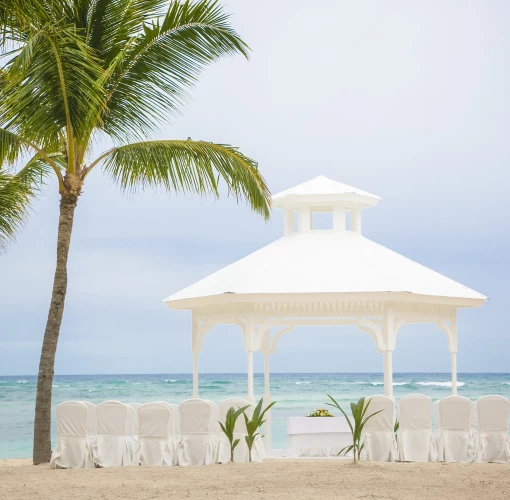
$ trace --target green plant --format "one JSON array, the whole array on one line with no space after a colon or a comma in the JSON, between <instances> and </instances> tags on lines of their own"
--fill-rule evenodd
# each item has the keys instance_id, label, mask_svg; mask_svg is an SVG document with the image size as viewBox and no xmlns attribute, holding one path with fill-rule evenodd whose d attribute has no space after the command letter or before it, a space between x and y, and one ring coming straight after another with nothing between
<instances>
[{"instance_id":1,"label":"green plant","mask_svg":"<svg viewBox=\"0 0 510 500\"><path fill-rule=\"evenodd\" d=\"M277 402L270 403L264 410L262 410L263 398L261 398L255 408L251 419L249 419L245 412L243 413L245 421L246 426L247 434L245 438L247 444L249 455L249 461L252 462L252 449L256 438L260 435L259 430L263 423L265 422L264 417L265 413Z\"/></svg>"},{"instance_id":2,"label":"green plant","mask_svg":"<svg viewBox=\"0 0 510 500\"><path fill-rule=\"evenodd\" d=\"M398 420L395 420L394 429L395 440L398 442L398 438L399 422Z\"/></svg>"},{"instance_id":3,"label":"green plant","mask_svg":"<svg viewBox=\"0 0 510 500\"><path fill-rule=\"evenodd\" d=\"M361 439L364 427L366 423L369 419L384 410L380 410L369 415L370 416L365 416L371 401L370 399L360 398L357 403L350 403L353 420L352 424L349 417L332 396L328 394L328 396L334 403L325 403L340 410L345 417L347 421L351 431L353 441L352 445L343 448L338 454L339 455L344 454L345 455L351 451L353 451L354 462L360 459L361 452L363 448L364 444L361 443Z\"/></svg>"},{"instance_id":4,"label":"green plant","mask_svg":"<svg viewBox=\"0 0 510 500\"><path fill-rule=\"evenodd\" d=\"M334 417L334 415L329 412L329 410L322 408L316 410L315 411L308 415L308 417Z\"/></svg>"},{"instance_id":5,"label":"green plant","mask_svg":"<svg viewBox=\"0 0 510 500\"><path fill-rule=\"evenodd\" d=\"M223 432L226 436L230 444L230 458L231 462L234 462L234 451L240 441L240 438L234 439L234 434L236 422L238 418L249 406L245 406L236 410L232 406L227 412L225 420L225 424L218 422Z\"/></svg>"},{"instance_id":6,"label":"green plant","mask_svg":"<svg viewBox=\"0 0 510 500\"><path fill-rule=\"evenodd\" d=\"M45 166L39 170L44 177L54 176L60 197L60 210L57 237L55 274L40 359L35 407L33 464L49 462L51 454L51 406L54 365L68 285L67 266L76 207L88 178L101 168L106 177L128 192L158 187L168 192L191 192L219 197L221 181L236 200L246 200L253 210L269 218L270 194L256 162L232 146L204 141L160 139L162 126L181 112L191 89L204 69L221 58L238 54L248 57L249 48L233 28L228 15L215 0L0 0L0 76L0 162L18 166L25 157ZM11 241L30 212L29 202L36 196L40 181L22 183L21 175L5 173L2 178L0 209L0 247ZM96 150L104 143L113 145L108 150Z\"/></svg>"}]
</instances>

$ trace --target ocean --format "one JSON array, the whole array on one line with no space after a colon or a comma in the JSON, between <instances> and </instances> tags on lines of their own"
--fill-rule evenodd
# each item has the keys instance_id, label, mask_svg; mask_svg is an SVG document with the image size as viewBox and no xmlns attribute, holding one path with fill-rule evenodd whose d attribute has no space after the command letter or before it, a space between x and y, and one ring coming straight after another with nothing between
<instances>
[{"instance_id":1,"label":"ocean","mask_svg":"<svg viewBox=\"0 0 510 500\"><path fill-rule=\"evenodd\" d=\"M271 374L271 387L272 399L277 402L273 411L273 448L284 448L287 442L286 429L287 416L305 416L320 407L325 407L328 392L348 409L348 403L361 397L383 393L383 374L320 374L292 373L292 374ZM88 400L96 404L106 400L119 400L125 402L146 402L162 400L177 404L192 396L192 374L162 374L153 375L55 375L53 394L53 413L57 404L69 400ZM36 384L36 376L2 376L0 380L0 458L26 458L32 456L32 439ZM419 392L436 400L449 395L451 390L450 375L445 373L396 373L394 377L394 395L397 400L407 394ZM510 374L465 374L458 375L458 394L474 400L486 394L497 394L510 398ZM200 396L218 403L229 397L246 395L246 374L200 374ZM263 393L263 374L255 374L254 384L256 397L261 397ZM53 415L53 444L57 437L55 415Z\"/></svg>"}]
</instances>

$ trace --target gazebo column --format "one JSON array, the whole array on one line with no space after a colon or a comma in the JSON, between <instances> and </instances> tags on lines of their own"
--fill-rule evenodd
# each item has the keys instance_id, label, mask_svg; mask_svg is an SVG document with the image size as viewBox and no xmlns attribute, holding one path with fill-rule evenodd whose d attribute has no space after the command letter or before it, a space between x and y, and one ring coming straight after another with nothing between
<instances>
[{"instance_id":1,"label":"gazebo column","mask_svg":"<svg viewBox=\"0 0 510 500\"><path fill-rule=\"evenodd\" d=\"M384 395L393 399L393 376L392 355L395 345L397 328L395 324L395 315L392 307L388 307L382 322L382 327L381 331L382 335L382 350L384 362L383 366L384 378Z\"/></svg>"},{"instance_id":2,"label":"gazebo column","mask_svg":"<svg viewBox=\"0 0 510 500\"><path fill-rule=\"evenodd\" d=\"M451 368L452 390L452 395L457 395L457 385L458 387L457 378L457 319L456 315L457 311L456 310L452 312L449 322L442 320L437 322L437 326L446 333L448 342L448 346L451 354Z\"/></svg>"},{"instance_id":3,"label":"gazebo column","mask_svg":"<svg viewBox=\"0 0 510 500\"><path fill-rule=\"evenodd\" d=\"M271 402L270 386L269 363L269 353L264 353L264 390L263 405L265 409ZM264 424L264 435L263 440L266 451L272 450L272 423L271 408L266 413L265 417L266 421Z\"/></svg>"},{"instance_id":4,"label":"gazebo column","mask_svg":"<svg viewBox=\"0 0 510 500\"><path fill-rule=\"evenodd\" d=\"M214 325L213 323L199 320L192 313L192 342L193 364L193 389L192 398L199 398L198 356L202 349L203 340L205 335Z\"/></svg>"},{"instance_id":5,"label":"gazebo column","mask_svg":"<svg viewBox=\"0 0 510 500\"><path fill-rule=\"evenodd\" d=\"M384 394L385 396L393 398L393 383L392 360L392 350L387 350L383 352L384 360Z\"/></svg>"},{"instance_id":6,"label":"gazebo column","mask_svg":"<svg viewBox=\"0 0 510 500\"><path fill-rule=\"evenodd\" d=\"M193 356L193 398L197 398L199 397L198 386L198 357L199 353L194 351Z\"/></svg>"},{"instance_id":7,"label":"gazebo column","mask_svg":"<svg viewBox=\"0 0 510 500\"><path fill-rule=\"evenodd\" d=\"M452 318L450 322L450 335L451 339L449 343L449 346L451 354L451 361L452 383L452 395L457 395L457 325L456 314Z\"/></svg>"},{"instance_id":8,"label":"gazebo column","mask_svg":"<svg viewBox=\"0 0 510 500\"><path fill-rule=\"evenodd\" d=\"M247 398L252 404L255 400L254 393L253 368L253 351L247 351L247 373L248 391Z\"/></svg>"}]
</instances>

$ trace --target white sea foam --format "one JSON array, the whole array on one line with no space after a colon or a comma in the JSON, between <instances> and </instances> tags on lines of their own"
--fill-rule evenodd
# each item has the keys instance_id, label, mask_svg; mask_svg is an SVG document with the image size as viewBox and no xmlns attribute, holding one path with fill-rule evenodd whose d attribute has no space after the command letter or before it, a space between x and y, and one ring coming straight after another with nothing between
<instances>
[{"instance_id":1,"label":"white sea foam","mask_svg":"<svg viewBox=\"0 0 510 500\"><path fill-rule=\"evenodd\" d=\"M452 387L452 383L451 381L445 382L421 382L421 381L416 383L417 385L424 386L448 387ZM459 387L463 386L466 384L463 382L458 382L457 385Z\"/></svg>"},{"instance_id":2,"label":"white sea foam","mask_svg":"<svg viewBox=\"0 0 510 500\"><path fill-rule=\"evenodd\" d=\"M312 382L308 381L296 381L295 384L298 385L305 384L309 384Z\"/></svg>"},{"instance_id":3,"label":"white sea foam","mask_svg":"<svg viewBox=\"0 0 510 500\"><path fill-rule=\"evenodd\" d=\"M18 380L17 383L20 384L26 384L27 382L27 380Z\"/></svg>"},{"instance_id":4,"label":"white sea foam","mask_svg":"<svg viewBox=\"0 0 510 500\"><path fill-rule=\"evenodd\" d=\"M400 386L407 385L410 383L408 382L393 382L392 385L395 386ZM372 382L371 385L375 386L384 385L384 382Z\"/></svg>"},{"instance_id":5,"label":"white sea foam","mask_svg":"<svg viewBox=\"0 0 510 500\"><path fill-rule=\"evenodd\" d=\"M177 382L177 380L175 379L166 379L163 381L173 383Z\"/></svg>"},{"instance_id":6,"label":"white sea foam","mask_svg":"<svg viewBox=\"0 0 510 500\"><path fill-rule=\"evenodd\" d=\"M503 384L508 385L510 385L510 382L503 382Z\"/></svg>"},{"instance_id":7,"label":"white sea foam","mask_svg":"<svg viewBox=\"0 0 510 500\"><path fill-rule=\"evenodd\" d=\"M53 388L57 388L60 386L56 385L52 385Z\"/></svg>"},{"instance_id":8,"label":"white sea foam","mask_svg":"<svg viewBox=\"0 0 510 500\"><path fill-rule=\"evenodd\" d=\"M96 389L89 389L88 392L92 392Z\"/></svg>"}]
</instances>

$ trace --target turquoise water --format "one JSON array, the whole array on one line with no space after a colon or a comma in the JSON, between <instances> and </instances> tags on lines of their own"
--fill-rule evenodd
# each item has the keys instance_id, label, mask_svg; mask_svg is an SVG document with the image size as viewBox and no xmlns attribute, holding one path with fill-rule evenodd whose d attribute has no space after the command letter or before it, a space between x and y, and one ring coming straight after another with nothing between
<instances>
[{"instance_id":1,"label":"turquoise water","mask_svg":"<svg viewBox=\"0 0 510 500\"><path fill-rule=\"evenodd\" d=\"M272 374L271 379L271 389L273 400L277 401L273 414L273 448L282 448L286 447L286 417L291 416L304 416L319 407L324 407L327 400L326 393L332 394L339 402L346 404L360 397L383 393L383 374ZM192 395L192 378L190 374L163 375L106 375L56 376L54 381L53 398L53 412L56 405L67 400L88 400L96 404L102 401L112 399L128 402L144 402L163 400L177 404ZM36 382L36 376L15 377L0 377L0 458L30 457L32 452L32 438ZM419 374L394 374L394 391L396 399L413 392L423 393L435 400L450 395L450 374ZM459 394L474 400L485 394L500 394L510 399L510 374L459 374ZM218 402L229 397L246 395L246 374L206 374L200 376L200 396ZM260 397L263 392L263 374L255 374L255 394ZM53 439L56 440L56 424L53 416Z\"/></svg>"}]
</instances>

